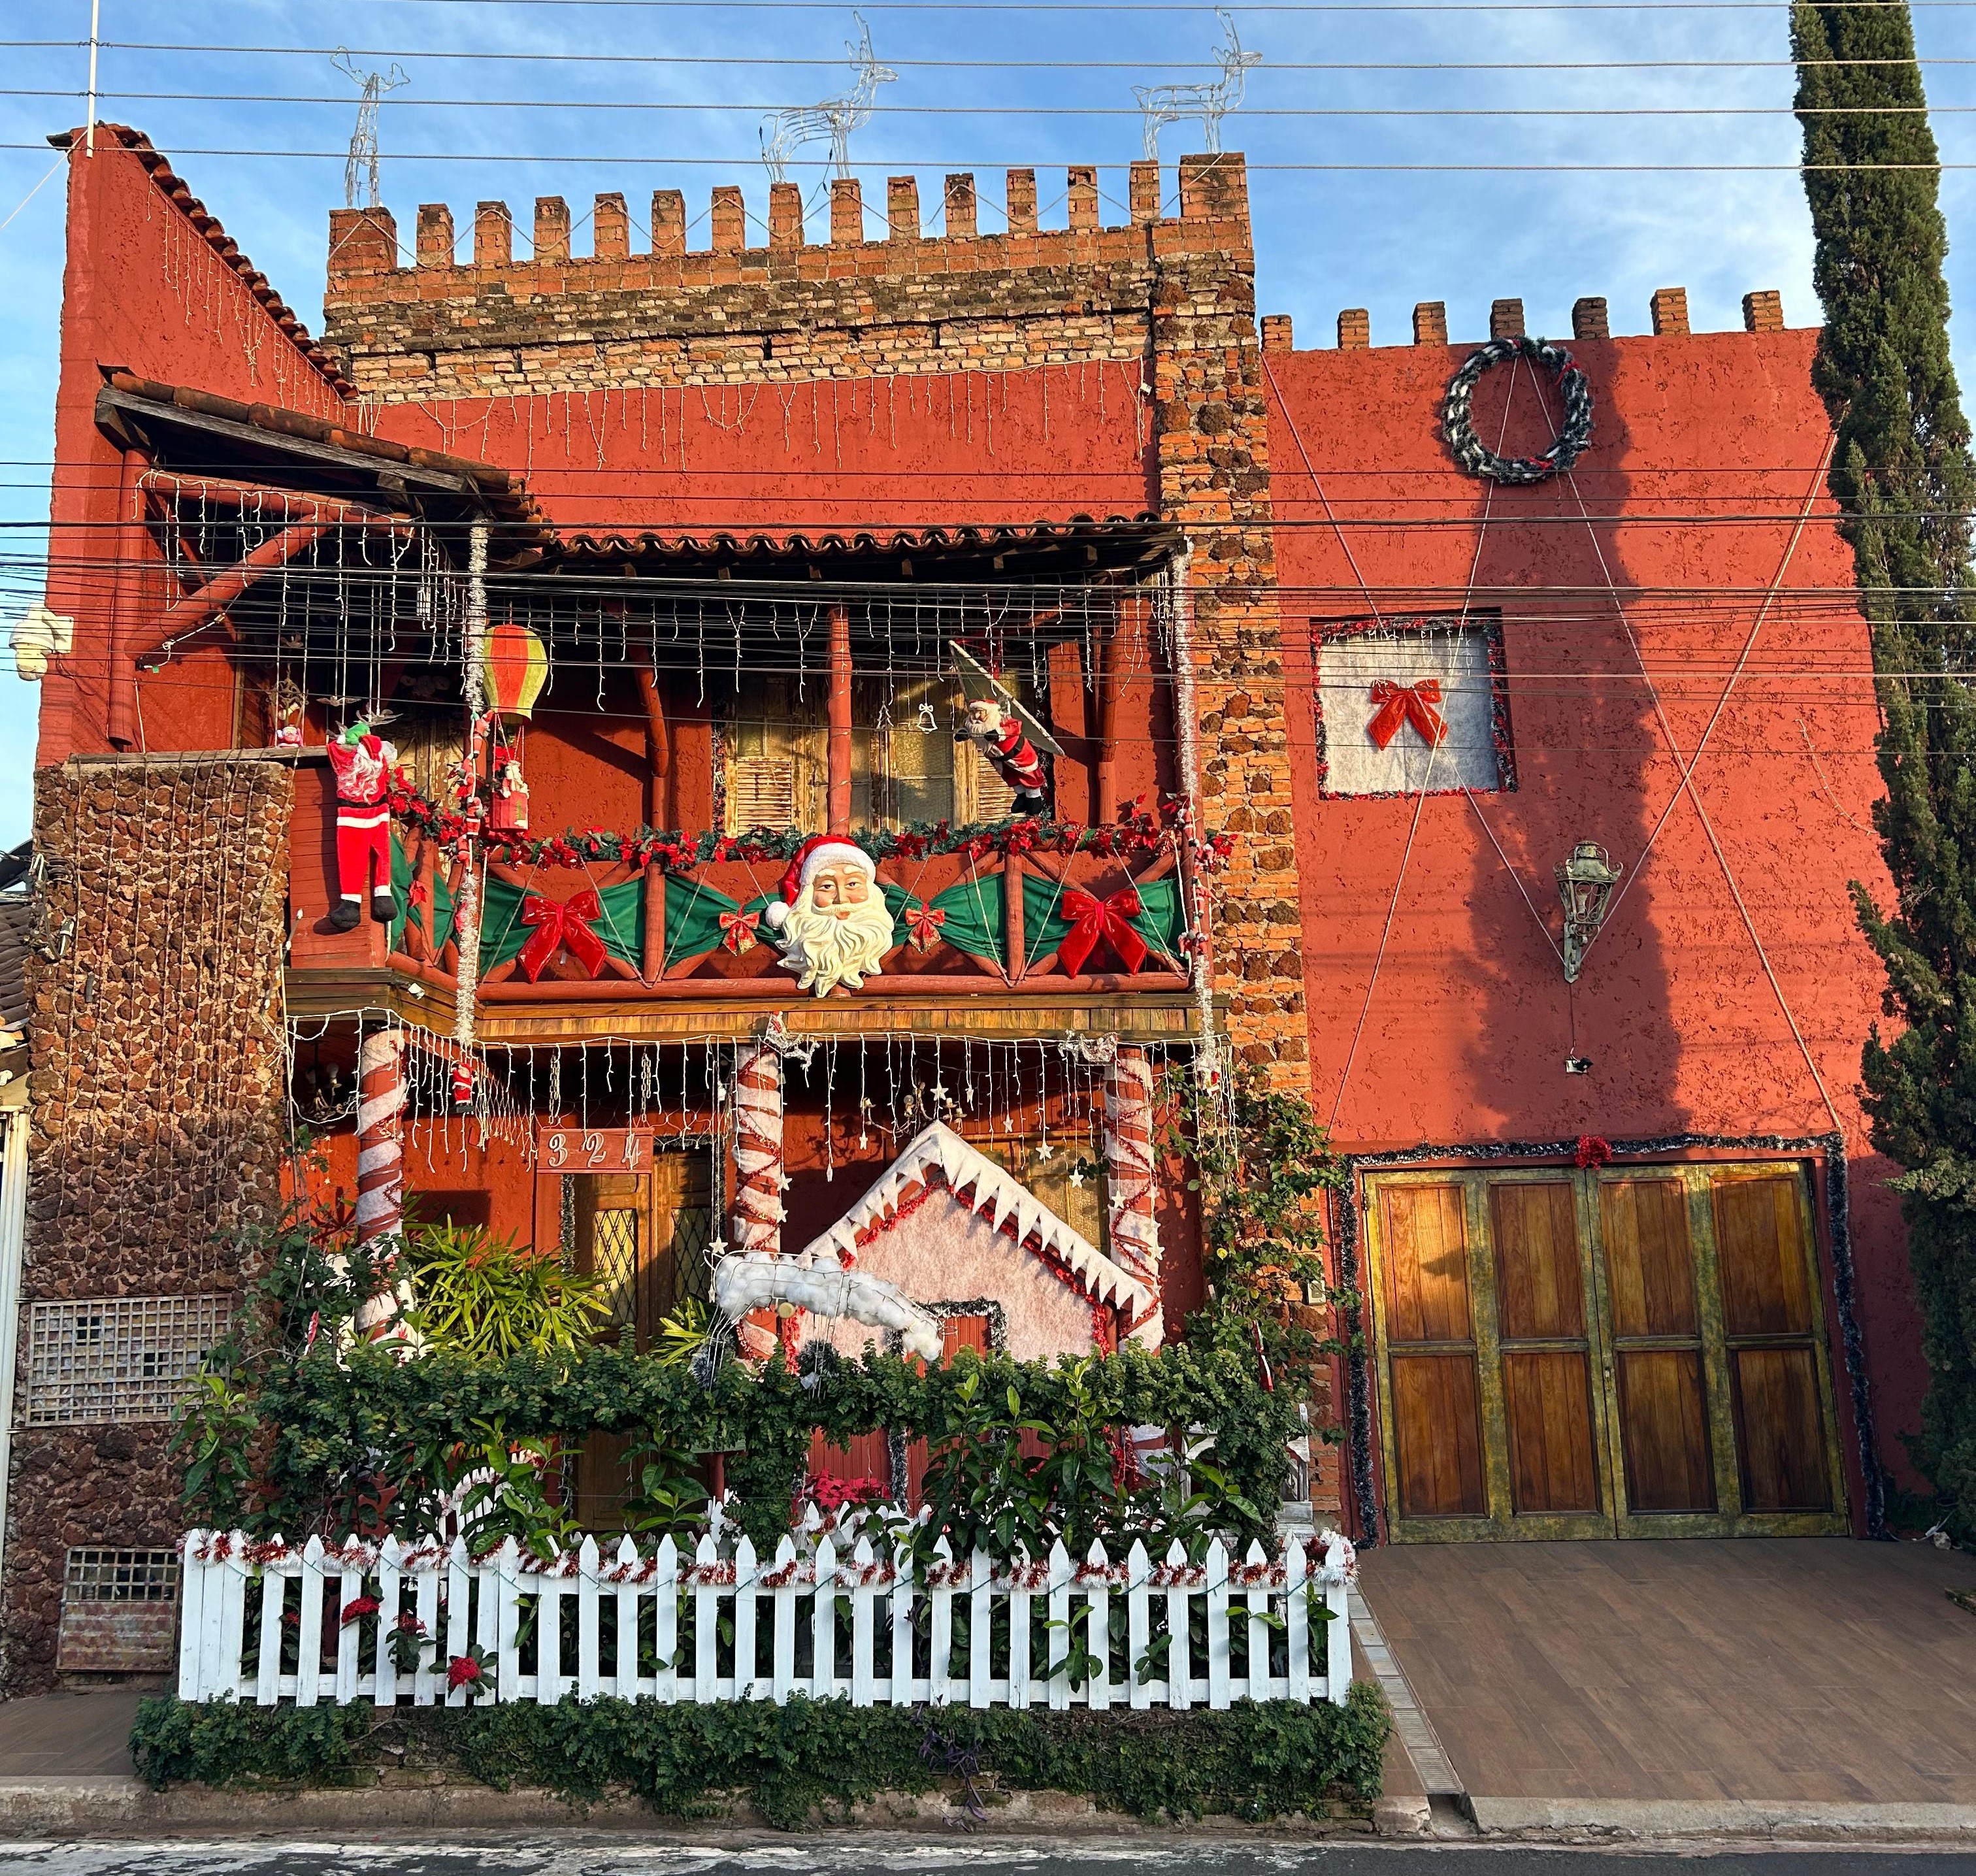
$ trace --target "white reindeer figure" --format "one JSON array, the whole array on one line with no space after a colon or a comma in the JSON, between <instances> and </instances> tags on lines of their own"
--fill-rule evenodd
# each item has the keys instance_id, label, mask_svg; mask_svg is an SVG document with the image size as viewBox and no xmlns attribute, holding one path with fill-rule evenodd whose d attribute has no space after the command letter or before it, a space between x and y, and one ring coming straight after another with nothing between
<instances>
[{"instance_id":1,"label":"white reindeer figure","mask_svg":"<svg viewBox=\"0 0 1976 1876\"><path fill-rule=\"evenodd\" d=\"M860 14L853 13L861 33L858 43L846 42L849 60L856 74L856 83L846 96L809 107L789 107L767 114L762 120L759 134L762 159L773 182L785 182L788 163L797 148L828 138L835 176L842 178L851 175L847 150L849 133L869 122L873 96L880 84L897 81L897 73L875 61L868 28Z\"/></svg>"},{"instance_id":2,"label":"white reindeer figure","mask_svg":"<svg viewBox=\"0 0 1976 1876\"><path fill-rule=\"evenodd\" d=\"M1144 153L1147 158L1158 161L1159 130L1169 123L1198 119L1202 126L1207 152L1220 153L1221 119L1230 110L1239 107L1243 98L1247 70L1263 62L1262 54L1243 50L1233 17L1224 10L1216 9L1225 29L1226 43L1214 54L1223 75L1214 83L1135 87L1135 94L1144 117Z\"/></svg>"}]
</instances>

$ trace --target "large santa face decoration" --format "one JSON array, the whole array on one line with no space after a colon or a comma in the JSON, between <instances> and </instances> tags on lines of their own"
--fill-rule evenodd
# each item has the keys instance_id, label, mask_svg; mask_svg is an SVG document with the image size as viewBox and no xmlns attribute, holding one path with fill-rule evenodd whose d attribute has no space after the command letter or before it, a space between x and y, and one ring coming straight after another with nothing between
<instances>
[{"instance_id":1,"label":"large santa face decoration","mask_svg":"<svg viewBox=\"0 0 1976 1876\"><path fill-rule=\"evenodd\" d=\"M894 946L894 916L876 884L874 862L861 849L846 841L822 836L807 843L792 863L782 881L781 897L767 906L765 916L783 948L782 966L798 974L799 987L823 997L841 984L855 990L865 976L881 973L884 956Z\"/></svg>"}]
</instances>

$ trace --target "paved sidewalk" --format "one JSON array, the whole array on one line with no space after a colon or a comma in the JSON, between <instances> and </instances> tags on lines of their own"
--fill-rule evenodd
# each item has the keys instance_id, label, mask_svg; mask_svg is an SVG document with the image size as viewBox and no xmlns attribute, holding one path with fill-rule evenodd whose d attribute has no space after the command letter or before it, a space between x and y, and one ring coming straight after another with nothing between
<instances>
[{"instance_id":1,"label":"paved sidewalk","mask_svg":"<svg viewBox=\"0 0 1976 1876\"><path fill-rule=\"evenodd\" d=\"M127 1743L141 1694L135 1691L111 1690L84 1693L60 1692L0 1703L0 1779L135 1775Z\"/></svg>"},{"instance_id":2,"label":"paved sidewalk","mask_svg":"<svg viewBox=\"0 0 1976 1876\"><path fill-rule=\"evenodd\" d=\"M1361 1587L1389 1647L1470 1799L1793 1802L1840 1805L1976 1805L1976 1619L1945 1592L1976 1587L1976 1558L1926 1546L1824 1539L1395 1545L1362 1553Z\"/></svg>"}]
</instances>

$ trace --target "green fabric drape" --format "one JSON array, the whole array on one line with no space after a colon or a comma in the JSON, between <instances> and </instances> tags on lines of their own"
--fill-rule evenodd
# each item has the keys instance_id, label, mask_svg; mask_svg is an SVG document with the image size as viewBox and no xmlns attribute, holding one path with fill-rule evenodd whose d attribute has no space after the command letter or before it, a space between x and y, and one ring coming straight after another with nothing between
<instances>
[{"instance_id":1,"label":"green fabric drape","mask_svg":"<svg viewBox=\"0 0 1976 1876\"><path fill-rule=\"evenodd\" d=\"M433 904L430 909L413 904L410 890L417 880L418 871L396 830L391 834L390 848L393 891L397 910L389 930L392 949L403 953L407 924L415 924L429 936L428 954L436 958L452 936L454 916L453 899L443 867L435 869Z\"/></svg>"},{"instance_id":2,"label":"green fabric drape","mask_svg":"<svg viewBox=\"0 0 1976 1876\"><path fill-rule=\"evenodd\" d=\"M669 874L664 883L665 959L667 968L720 949L723 935L720 920L722 913L746 910L759 913L769 901L767 895L759 896L744 904L703 882Z\"/></svg>"},{"instance_id":3,"label":"green fabric drape","mask_svg":"<svg viewBox=\"0 0 1976 1876\"><path fill-rule=\"evenodd\" d=\"M945 916L939 933L944 942L970 955L992 962L999 969L1006 965L1005 887L1000 872L983 877L963 879L923 903ZM907 907L921 902L902 887L884 883L881 890L894 917L894 943L907 943L911 933L904 917Z\"/></svg>"},{"instance_id":4,"label":"green fabric drape","mask_svg":"<svg viewBox=\"0 0 1976 1876\"><path fill-rule=\"evenodd\" d=\"M520 914L524 892L491 875L486 880L481 917L480 966L483 973L517 956L532 935L533 928L522 923ZM641 878L635 877L598 890L602 911L591 926L608 953L636 967L641 966L644 920L644 884ZM535 897L565 900L575 894L543 892L539 882L528 890ZM573 890L581 891L581 880Z\"/></svg>"},{"instance_id":5,"label":"green fabric drape","mask_svg":"<svg viewBox=\"0 0 1976 1876\"><path fill-rule=\"evenodd\" d=\"M1181 956L1180 940L1184 927L1178 880L1171 875L1137 884L1142 910L1127 921L1147 943L1149 951L1174 966ZM1066 890L1055 882L1032 874L1026 874L1023 879L1026 961L1030 966L1056 950L1072 925L1062 909ZM1087 966L1088 971L1102 972L1122 968L1108 946L1102 941Z\"/></svg>"}]
</instances>

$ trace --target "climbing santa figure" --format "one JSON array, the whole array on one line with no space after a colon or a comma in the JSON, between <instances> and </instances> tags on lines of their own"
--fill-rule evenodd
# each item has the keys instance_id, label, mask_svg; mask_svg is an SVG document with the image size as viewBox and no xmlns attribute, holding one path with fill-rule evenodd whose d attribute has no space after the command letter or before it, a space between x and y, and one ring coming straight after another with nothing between
<instances>
[{"instance_id":1,"label":"climbing santa figure","mask_svg":"<svg viewBox=\"0 0 1976 1876\"><path fill-rule=\"evenodd\" d=\"M1013 791L1012 812L1018 818L1042 817L1050 812L1049 778L1045 758L1062 755L1061 749L1044 726L1024 708L1012 693L960 645L950 643L966 699L964 717L955 735L956 743L974 742L1000 778Z\"/></svg>"},{"instance_id":2,"label":"climbing santa figure","mask_svg":"<svg viewBox=\"0 0 1976 1876\"><path fill-rule=\"evenodd\" d=\"M397 915L392 888L387 798L390 773L397 760L397 751L360 719L329 740L327 751L335 780L337 801L336 839L339 900L328 917L332 930L352 930L361 921L364 898L369 896L373 919L388 925Z\"/></svg>"}]
</instances>

